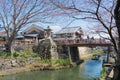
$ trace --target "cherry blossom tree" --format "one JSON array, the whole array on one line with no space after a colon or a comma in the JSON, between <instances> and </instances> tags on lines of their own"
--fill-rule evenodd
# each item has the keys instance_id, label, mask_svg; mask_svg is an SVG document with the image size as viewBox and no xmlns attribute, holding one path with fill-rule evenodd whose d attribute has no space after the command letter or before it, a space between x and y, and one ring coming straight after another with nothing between
<instances>
[{"instance_id":1,"label":"cherry blossom tree","mask_svg":"<svg viewBox=\"0 0 120 80\"><path fill-rule=\"evenodd\" d=\"M15 39L16 35L20 29L24 27L29 24L37 22L42 22L42 23L46 22L46 18L50 16L48 15L52 12L52 8L50 7L48 2L46 1L48 0L0 0L0 18L1 24L4 28L6 32L7 36L6 49L6 51L12 53L12 48L13 42Z\"/></svg>"},{"instance_id":2,"label":"cherry blossom tree","mask_svg":"<svg viewBox=\"0 0 120 80\"><path fill-rule=\"evenodd\" d=\"M114 16L117 29L118 37L118 46L117 55L116 58L117 56L116 64L114 68L114 76L113 80L119 80L120 78L120 0L117 0L116 5L114 11Z\"/></svg>"},{"instance_id":3,"label":"cherry blossom tree","mask_svg":"<svg viewBox=\"0 0 120 80\"><path fill-rule=\"evenodd\" d=\"M61 9L61 12L68 15L69 16L77 20L85 20L90 21L95 24L94 29L95 29L97 33L101 33L101 32L109 35L109 38L106 39L109 39L111 41L114 47L115 53L114 52L115 58L114 75L113 80L119 80L120 78L120 0L80 0L82 1L78 0L50 0L57 8ZM101 27L103 29L100 29ZM97 29L98 27L99 29Z\"/></svg>"}]
</instances>

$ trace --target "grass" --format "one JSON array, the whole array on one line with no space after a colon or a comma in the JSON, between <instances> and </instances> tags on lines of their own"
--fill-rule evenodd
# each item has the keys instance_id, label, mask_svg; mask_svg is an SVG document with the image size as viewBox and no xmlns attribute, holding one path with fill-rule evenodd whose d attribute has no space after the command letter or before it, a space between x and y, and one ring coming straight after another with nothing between
<instances>
[{"instance_id":1,"label":"grass","mask_svg":"<svg viewBox=\"0 0 120 80\"><path fill-rule=\"evenodd\" d=\"M87 53L81 54L81 58L84 59L90 59L93 55L98 54L104 54L104 51L100 49L98 49L91 51L92 52L85 54Z\"/></svg>"},{"instance_id":2,"label":"grass","mask_svg":"<svg viewBox=\"0 0 120 80\"><path fill-rule=\"evenodd\" d=\"M11 58L11 54L10 53L6 53L5 56L5 58L10 59Z\"/></svg>"},{"instance_id":3,"label":"grass","mask_svg":"<svg viewBox=\"0 0 120 80\"><path fill-rule=\"evenodd\" d=\"M59 59L55 61L55 65L64 66L66 66L70 64L69 59Z\"/></svg>"},{"instance_id":4,"label":"grass","mask_svg":"<svg viewBox=\"0 0 120 80\"><path fill-rule=\"evenodd\" d=\"M100 75L99 80L105 80L105 76L107 75L105 68L103 68L101 72L101 77Z\"/></svg>"},{"instance_id":5,"label":"grass","mask_svg":"<svg viewBox=\"0 0 120 80\"><path fill-rule=\"evenodd\" d=\"M90 52L92 53L89 53L94 55L97 54L104 54L104 51L100 49L97 49Z\"/></svg>"},{"instance_id":6,"label":"grass","mask_svg":"<svg viewBox=\"0 0 120 80\"><path fill-rule=\"evenodd\" d=\"M15 58L19 57L19 54L15 52L14 54L13 52L13 57Z\"/></svg>"},{"instance_id":7,"label":"grass","mask_svg":"<svg viewBox=\"0 0 120 80\"><path fill-rule=\"evenodd\" d=\"M51 63L51 60L49 59L42 59L40 62L44 64L45 63Z\"/></svg>"},{"instance_id":8,"label":"grass","mask_svg":"<svg viewBox=\"0 0 120 80\"><path fill-rule=\"evenodd\" d=\"M51 64L52 62L52 66L68 66L70 64L69 59L59 59L55 61L54 61L50 59L43 59L45 60L40 60L40 63L45 64Z\"/></svg>"},{"instance_id":9,"label":"grass","mask_svg":"<svg viewBox=\"0 0 120 80\"><path fill-rule=\"evenodd\" d=\"M35 58L39 57L39 54L35 53L34 54L33 52L32 57Z\"/></svg>"},{"instance_id":10,"label":"grass","mask_svg":"<svg viewBox=\"0 0 120 80\"><path fill-rule=\"evenodd\" d=\"M24 58L28 58L30 55L28 53L24 52L20 55L20 56Z\"/></svg>"},{"instance_id":11,"label":"grass","mask_svg":"<svg viewBox=\"0 0 120 80\"><path fill-rule=\"evenodd\" d=\"M81 56L81 59L88 59L92 58L92 55L94 54L88 54L84 53L86 54L81 54L80 58Z\"/></svg>"}]
</instances>

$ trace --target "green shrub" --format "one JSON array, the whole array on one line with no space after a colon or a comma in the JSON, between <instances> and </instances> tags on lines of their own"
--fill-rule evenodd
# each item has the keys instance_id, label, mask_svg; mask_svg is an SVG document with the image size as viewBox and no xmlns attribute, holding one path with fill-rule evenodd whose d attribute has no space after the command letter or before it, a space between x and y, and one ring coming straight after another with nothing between
<instances>
[{"instance_id":1,"label":"green shrub","mask_svg":"<svg viewBox=\"0 0 120 80\"><path fill-rule=\"evenodd\" d=\"M25 52L25 53L32 54L33 52L32 47L28 46L30 47L26 47Z\"/></svg>"},{"instance_id":2,"label":"green shrub","mask_svg":"<svg viewBox=\"0 0 120 80\"><path fill-rule=\"evenodd\" d=\"M19 54L15 52L14 54L13 52L13 57L17 58L19 55Z\"/></svg>"},{"instance_id":3,"label":"green shrub","mask_svg":"<svg viewBox=\"0 0 120 80\"><path fill-rule=\"evenodd\" d=\"M41 62L44 63L50 63L52 61L49 59L42 59Z\"/></svg>"},{"instance_id":4,"label":"green shrub","mask_svg":"<svg viewBox=\"0 0 120 80\"><path fill-rule=\"evenodd\" d=\"M4 53L2 52L0 52L0 57L4 56Z\"/></svg>"},{"instance_id":5,"label":"green shrub","mask_svg":"<svg viewBox=\"0 0 120 80\"><path fill-rule=\"evenodd\" d=\"M29 57L28 53L24 53L26 52L22 53L21 57L28 58Z\"/></svg>"},{"instance_id":6,"label":"green shrub","mask_svg":"<svg viewBox=\"0 0 120 80\"><path fill-rule=\"evenodd\" d=\"M100 75L99 80L104 80L107 74L105 68L103 68L101 72L101 77Z\"/></svg>"},{"instance_id":7,"label":"green shrub","mask_svg":"<svg viewBox=\"0 0 120 80\"><path fill-rule=\"evenodd\" d=\"M105 52L103 50L99 49L97 51L98 54L103 54Z\"/></svg>"},{"instance_id":8,"label":"green shrub","mask_svg":"<svg viewBox=\"0 0 120 80\"><path fill-rule=\"evenodd\" d=\"M22 46L16 46L15 45L14 50L18 52L23 51L25 51L25 48Z\"/></svg>"},{"instance_id":9,"label":"green shrub","mask_svg":"<svg viewBox=\"0 0 120 80\"><path fill-rule=\"evenodd\" d=\"M105 52L103 50L100 49L94 50L90 53L94 55L95 54L103 54Z\"/></svg>"},{"instance_id":10,"label":"green shrub","mask_svg":"<svg viewBox=\"0 0 120 80\"><path fill-rule=\"evenodd\" d=\"M32 48L33 52L37 53L38 51L38 46L36 45L35 44Z\"/></svg>"},{"instance_id":11,"label":"green shrub","mask_svg":"<svg viewBox=\"0 0 120 80\"><path fill-rule=\"evenodd\" d=\"M27 62L25 60L23 63L23 66L26 66L27 64Z\"/></svg>"},{"instance_id":12,"label":"green shrub","mask_svg":"<svg viewBox=\"0 0 120 80\"><path fill-rule=\"evenodd\" d=\"M101 72L101 75L106 74L106 71L104 67Z\"/></svg>"},{"instance_id":13,"label":"green shrub","mask_svg":"<svg viewBox=\"0 0 120 80\"><path fill-rule=\"evenodd\" d=\"M39 57L39 55L37 53L33 53L32 56L34 58Z\"/></svg>"},{"instance_id":14,"label":"green shrub","mask_svg":"<svg viewBox=\"0 0 120 80\"><path fill-rule=\"evenodd\" d=\"M69 60L67 59L59 59L54 63L62 66L66 66L69 65Z\"/></svg>"},{"instance_id":15,"label":"green shrub","mask_svg":"<svg viewBox=\"0 0 120 80\"><path fill-rule=\"evenodd\" d=\"M11 53L6 53L5 56L7 58L11 58Z\"/></svg>"},{"instance_id":16,"label":"green shrub","mask_svg":"<svg viewBox=\"0 0 120 80\"><path fill-rule=\"evenodd\" d=\"M32 47L33 51L34 52L39 54L42 60L43 59L50 59L51 58L50 51L51 46L50 41L49 39L44 40L46 41L41 41L39 44Z\"/></svg>"}]
</instances>

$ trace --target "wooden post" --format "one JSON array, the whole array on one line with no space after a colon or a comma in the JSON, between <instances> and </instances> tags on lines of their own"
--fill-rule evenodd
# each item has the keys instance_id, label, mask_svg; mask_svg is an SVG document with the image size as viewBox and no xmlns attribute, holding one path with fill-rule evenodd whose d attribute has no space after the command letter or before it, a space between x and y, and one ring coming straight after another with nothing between
<instances>
[{"instance_id":1,"label":"wooden post","mask_svg":"<svg viewBox=\"0 0 120 80\"><path fill-rule=\"evenodd\" d=\"M70 51L70 47L68 45L68 53L70 64L72 64L72 61Z\"/></svg>"},{"instance_id":2,"label":"wooden post","mask_svg":"<svg viewBox=\"0 0 120 80\"><path fill-rule=\"evenodd\" d=\"M38 37L36 35L35 39L35 43L37 46L38 42Z\"/></svg>"},{"instance_id":3,"label":"wooden post","mask_svg":"<svg viewBox=\"0 0 120 80\"><path fill-rule=\"evenodd\" d=\"M108 46L107 57L107 62L109 62L109 58L110 50L110 46Z\"/></svg>"}]
</instances>

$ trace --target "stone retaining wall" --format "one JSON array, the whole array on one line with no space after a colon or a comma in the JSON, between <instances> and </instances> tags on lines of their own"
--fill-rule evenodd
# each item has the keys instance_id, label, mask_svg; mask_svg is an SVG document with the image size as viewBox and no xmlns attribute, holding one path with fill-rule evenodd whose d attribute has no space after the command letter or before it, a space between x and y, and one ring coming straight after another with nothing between
<instances>
[{"instance_id":1,"label":"stone retaining wall","mask_svg":"<svg viewBox=\"0 0 120 80\"><path fill-rule=\"evenodd\" d=\"M2 59L0 63L0 70L13 69L11 68L18 67L23 67L27 64L33 64L34 62L34 58L23 58L19 59Z\"/></svg>"}]
</instances>

